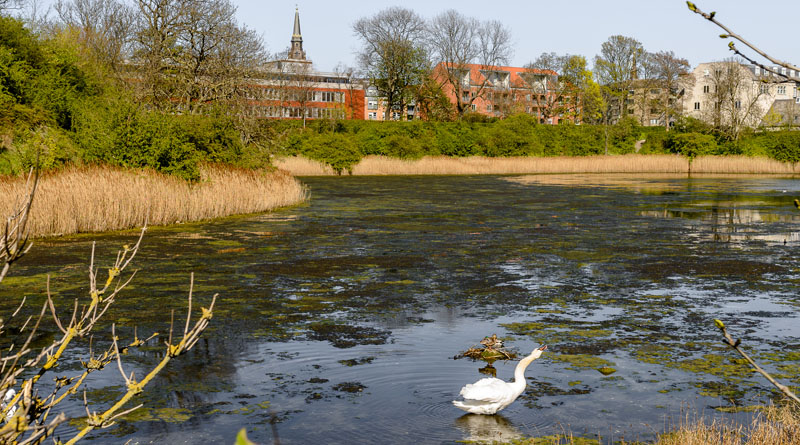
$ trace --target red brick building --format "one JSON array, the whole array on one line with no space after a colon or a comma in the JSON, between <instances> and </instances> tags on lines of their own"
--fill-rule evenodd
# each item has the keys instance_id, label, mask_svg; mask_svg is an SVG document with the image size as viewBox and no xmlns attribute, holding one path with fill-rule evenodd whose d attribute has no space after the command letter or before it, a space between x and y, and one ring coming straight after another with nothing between
<instances>
[{"instance_id":1,"label":"red brick building","mask_svg":"<svg viewBox=\"0 0 800 445\"><path fill-rule=\"evenodd\" d=\"M503 66L487 66L475 64L469 64L457 66L451 64L441 63L434 68L433 75L455 107L459 99L468 112L474 112L493 117L502 117L517 113L525 113L535 116L540 123L549 124L557 124L577 113L564 113L565 110L574 111L577 106L574 98L558 96L556 85L559 81L557 73L553 71Z\"/></svg>"},{"instance_id":2,"label":"red brick building","mask_svg":"<svg viewBox=\"0 0 800 445\"><path fill-rule=\"evenodd\" d=\"M255 117L287 119L317 119L322 118L345 119L365 119L365 87L349 73L320 72L313 69L312 62L308 60L302 46L303 41L300 29L299 12L296 10L290 48L286 59L269 63L248 85L246 98L249 111Z\"/></svg>"}]
</instances>

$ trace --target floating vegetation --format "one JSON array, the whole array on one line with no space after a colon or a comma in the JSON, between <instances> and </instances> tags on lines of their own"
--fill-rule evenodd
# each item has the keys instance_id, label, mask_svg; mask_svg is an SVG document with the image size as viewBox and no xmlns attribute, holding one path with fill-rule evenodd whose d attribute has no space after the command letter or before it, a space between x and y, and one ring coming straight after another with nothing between
<instances>
[{"instance_id":1,"label":"floating vegetation","mask_svg":"<svg viewBox=\"0 0 800 445\"><path fill-rule=\"evenodd\" d=\"M372 344L376 345L385 344L390 336L390 332L384 331L369 327L363 327L345 324L338 324L331 322L312 323L309 327L313 333L309 337L314 340L322 340L329 341L334 347L341 348L349 348L357 345Z\"/></svg>"},{"instance_id":2,"label":"floating vegetation","mask_svg":"<svg viewBox=\"0 0 800 445\"><path fill-rule=\"evenodd\" d=\"M366 364L370 364L376 357L361 357L363 358L354 359L340 360L337 362L345 366L351 367Z\"/></svg>"},{"instance_id":3,"label":"floating vegetation","mask_svg":"<svg viewBox=\"0 0 800 445\"><path fill-rule=\"evenodd\" d=\"M475 347L471 347L467 350L454 357L454 359L465 358L470 358L474 360L482 360L491 363L496 360L512 360L517 358L517 354L504 348L504 344L502 340L497 338L496 333L490 337L486 337L479 342L479 346ZM487 374L495 376L490 369Z\"/></svg>"},{"instance_id":4,"label":"floating vegetation","mask_svg":"<svg viewBox=\"0 0 800 445\"><path fill-rule=\"evenodd\" d=\"M359 393L364 392L362 391L368 387L358 382L343 382L333 386L332 389L343 392L354 393Z\"/></svg>"}]
</instances>

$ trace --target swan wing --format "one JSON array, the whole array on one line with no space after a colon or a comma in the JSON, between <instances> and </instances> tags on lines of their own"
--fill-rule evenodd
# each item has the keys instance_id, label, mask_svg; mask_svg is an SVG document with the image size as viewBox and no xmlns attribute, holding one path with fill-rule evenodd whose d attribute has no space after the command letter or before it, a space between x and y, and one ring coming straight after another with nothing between
<instances>
[{"instance_id":1,"label":"swan wing","mask_svg":"<svg viewBox=\"0 0 800 445\"><path fill-rule=\"evenodd\" d=\"M472 384L465 385L461 390L460 395L465 399L485 402L490 403L497 403L506 401L508 398L513 396L513 389L510 384L502 380L495 378L484 378Z\"/></svg>"}]
</instances>

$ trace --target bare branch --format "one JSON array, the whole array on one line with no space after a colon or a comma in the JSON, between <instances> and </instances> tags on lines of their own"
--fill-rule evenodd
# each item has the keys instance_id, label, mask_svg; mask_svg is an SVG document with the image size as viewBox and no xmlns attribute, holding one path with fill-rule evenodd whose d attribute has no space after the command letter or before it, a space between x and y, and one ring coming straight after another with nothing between
<instances>
[{"instance_id":1,"label":"bare branch","mask_svg":"<svg viewBox=\"0 0 800 445\"><path fill-rule=\"evenodd\" d=\"M764 370L748 355L741 349L741 339L736 339L734 340L728 332L723 322L715 318L715 324L720 330L725 338L724 342L740 354L755 370L761 374L772 384L777 388L786 396L800 405L800 398L796 395L787 387L778 382L769 374Z\"/></svg>"}]
</instances>

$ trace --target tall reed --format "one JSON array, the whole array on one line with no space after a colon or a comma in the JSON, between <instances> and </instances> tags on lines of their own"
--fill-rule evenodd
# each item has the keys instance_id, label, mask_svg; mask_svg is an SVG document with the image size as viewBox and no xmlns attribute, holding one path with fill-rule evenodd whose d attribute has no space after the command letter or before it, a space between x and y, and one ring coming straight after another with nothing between
<instances>
[{"instance_id":1,"label":"tall reed","mask_svg":"<svg viewBox=\"0 0 800 445\"><path fill-rule=\"evenodd\" d=\"M404 160L382 156L366 156L353 168L352 175L435 175L458 174L517 174L540 173L688 173L690 164L686 158L676 155L648 155L630 154L628 155L572 157L511 157L507 158L430 156L417 160ZM800 170L798 166L782 163L771 159L740 156L708 156L695 159L691 167L692 173L778 174L799 174ZM276 165L294 175L302 176L336 175L326 164L300 157L277 158Z\"/></svg>"},{"instance_id":2,"label":"tall reed","mask_svg":"<svg viewBox=\"0 0 800 445\"><path fill-rule=\"evenodd\" d=\"M30 229L33 236L46 236L85 232L108 231L142 226L146 221L153 226L214 218L236 214L262 212L304 201L307 197L307 190L299 181L283 171L270 172L241 169L225 166L207 165L202 168L202 180L196 184L190 184L178 178L144 170L125 170L106 166L74 167L44 174L41 178L31 211ZM22 178L0 177L0 214L11 214L15 198L23 192L25 184Z\"/></svg>"},{"instance_id":3,"label":"tall reed","mask_svg":"<svg viewBox=\"0 0 800 445\"><path fill-rule=\"evenodd\" d=\"M796 406L766 407L763 412L758 414L750 425L735 425L717 420L707 423L702 419L686 419L683 424L676 427L673 431L660 435L654 445L800 445L800 412Z\"/></svg>"}]
</instances>

